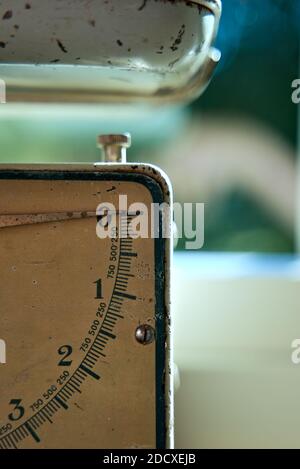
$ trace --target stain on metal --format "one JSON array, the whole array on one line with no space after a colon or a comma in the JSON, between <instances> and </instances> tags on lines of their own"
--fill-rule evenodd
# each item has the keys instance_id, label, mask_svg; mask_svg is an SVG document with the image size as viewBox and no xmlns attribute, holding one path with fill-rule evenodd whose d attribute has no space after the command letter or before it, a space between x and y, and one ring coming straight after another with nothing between
<instances>
[{"instance_id":1,"label":"stain on metal","mask_svg":"<svg viewBox=\"0 0 300 469\"><path fill-rule=\"evenodd\" d=\"M151 0L157 3L159 2L162 3L170 3L174 5L176 4L185 3L186 6L191 7L198 7L200 11L201 8L202 10L202 6L197 3L194 2L196 1L188 0ZM143 2L139 8L138 7L138 11L143 11L144 9L147 5L149 1L150 0L143 0Z\"/></svg>"},{"instance_id":2,"label":"stain on metal","mask_svg":"<svg viewBox=\"0 0 300 469\"><path fill-rule=\"evenodd\" d=\"M178 50L178 48L182 42L183 37L185 33L185 25L183 24L180 29L176 38L173 43L171 47L171 50L174 51Z\"/></svg>"},{"instance_id":3,"label":"stain on metal","mask_svg":"<svg viewBox=\"0 0 300 469\"><path fill-rule=\"evenodd\" d=\"M143 1L142 5L138 8L138 11L141 11L146 7L148 0L143 0Z\"/></svg>"},{"instance_id":4,"label":"stain on metal","mask_svg":"<svg viewBox=\"0 0 300 469\"><path fill-rule=\"evenodd\" d=\"M12 18L13 14L12 10L7 10L4 14L2 18L3 20L7 20Z\"/></svg>"},{"instance_id":5,"label":"stain on metal","mask_svg":"<svg viewBox=\"0 0 300 469\"><path fill-rule=\"evenodd\" d=\"M62 51L62 52L67 53L68 53L68 51L61 41L58 39L56 39L56 41L59 47Z\"/></svg>"}]
</instances>

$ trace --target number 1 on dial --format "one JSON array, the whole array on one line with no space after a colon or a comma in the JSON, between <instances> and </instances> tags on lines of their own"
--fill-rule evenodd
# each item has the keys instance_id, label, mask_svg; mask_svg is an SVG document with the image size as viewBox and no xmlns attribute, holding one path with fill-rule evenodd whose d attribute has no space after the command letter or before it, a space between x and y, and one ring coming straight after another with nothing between
<instances>
[{"instance_id":1,"label":"number 1 on dial","mask_svg":"<svg viewBox=\"0 0 300 469\"><path fill-rule=\"evenodd\" d=\"M102 292L102 280L100 279L93 283L96 284L96 295L95 299L103 299Z\"/></svg>"}]
</instances>

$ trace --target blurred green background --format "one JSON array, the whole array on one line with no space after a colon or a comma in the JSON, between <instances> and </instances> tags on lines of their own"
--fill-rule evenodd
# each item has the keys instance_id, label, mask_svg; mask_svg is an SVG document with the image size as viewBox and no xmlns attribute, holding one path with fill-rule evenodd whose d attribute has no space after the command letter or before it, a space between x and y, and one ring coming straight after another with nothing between
<instances>
[{"instance_id":1,"label":"blurred green background","mask_svg":"<svg viewBox=\"0 0 300 469\"><path fill-rule=\"evenodd\" d=\"M176 202L205 202L205 251L242 251L292 253L296 251L297 121L297 107L291 100L291 83L299 74L299 37L300 9L298 0L223 0L224 10L217 44L224 56L212 82L204 96L186 108L144 108L48 106L32 107L5 105L0 106L0 162L91 162L100 160L100 156L95 144L98 133L132 132L133 146L129 153L129 160L155 163L167 172L173 183ZM182 249L184 240L180 241L178 249Z\"/></svg>"}]
</instances>

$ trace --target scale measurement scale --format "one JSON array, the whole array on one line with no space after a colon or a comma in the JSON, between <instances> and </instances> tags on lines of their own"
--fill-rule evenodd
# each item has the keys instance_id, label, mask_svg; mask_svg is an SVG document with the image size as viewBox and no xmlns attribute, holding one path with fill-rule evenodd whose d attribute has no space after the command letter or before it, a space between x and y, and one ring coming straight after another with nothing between
<instances>
[{"instance_id":1,"label":"scale measurement scale","mask_svg":"<svg viewBox=\"0 0 300 469\"><path fill-rule=\"evenodd\" d=\"M151 166L112 163L86 166L0 166L0 299L1 303L0 330L7 346L7 363L0 367L0 449L25 448L161 448L172 446L172 386L170 358L169 278L171 241L162 237L162 228L169 218L160 213L160 232L158 238L133 238L127 230L137 213L117 212L117 232L114 238L100 239L96 233L98 204L105 202L118 207L120 193L127 196L128 206L138 201L150 209L152 203L170 203L170 186L159 171Z\"/></svg>"}]
</instances>

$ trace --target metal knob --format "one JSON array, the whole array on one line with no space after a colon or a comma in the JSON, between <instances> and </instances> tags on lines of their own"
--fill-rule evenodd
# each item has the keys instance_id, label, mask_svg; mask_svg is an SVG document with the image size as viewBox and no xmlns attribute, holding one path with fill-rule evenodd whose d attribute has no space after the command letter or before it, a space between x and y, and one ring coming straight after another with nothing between
<instances>
[{"instance_id":1,"label":"metal knob","mask_svg":"<svg viewBox=\"0 0 300 469\"><path fill-rule=\"evenodd\" d=\"M104 162L119 163L126 163L126 154L127 148L131 147L131 136L128 132L124 134L116 134L100 135L97 140L98 146L100 148L103 150L104 158Z\"/></svg>"}]
</instances>

